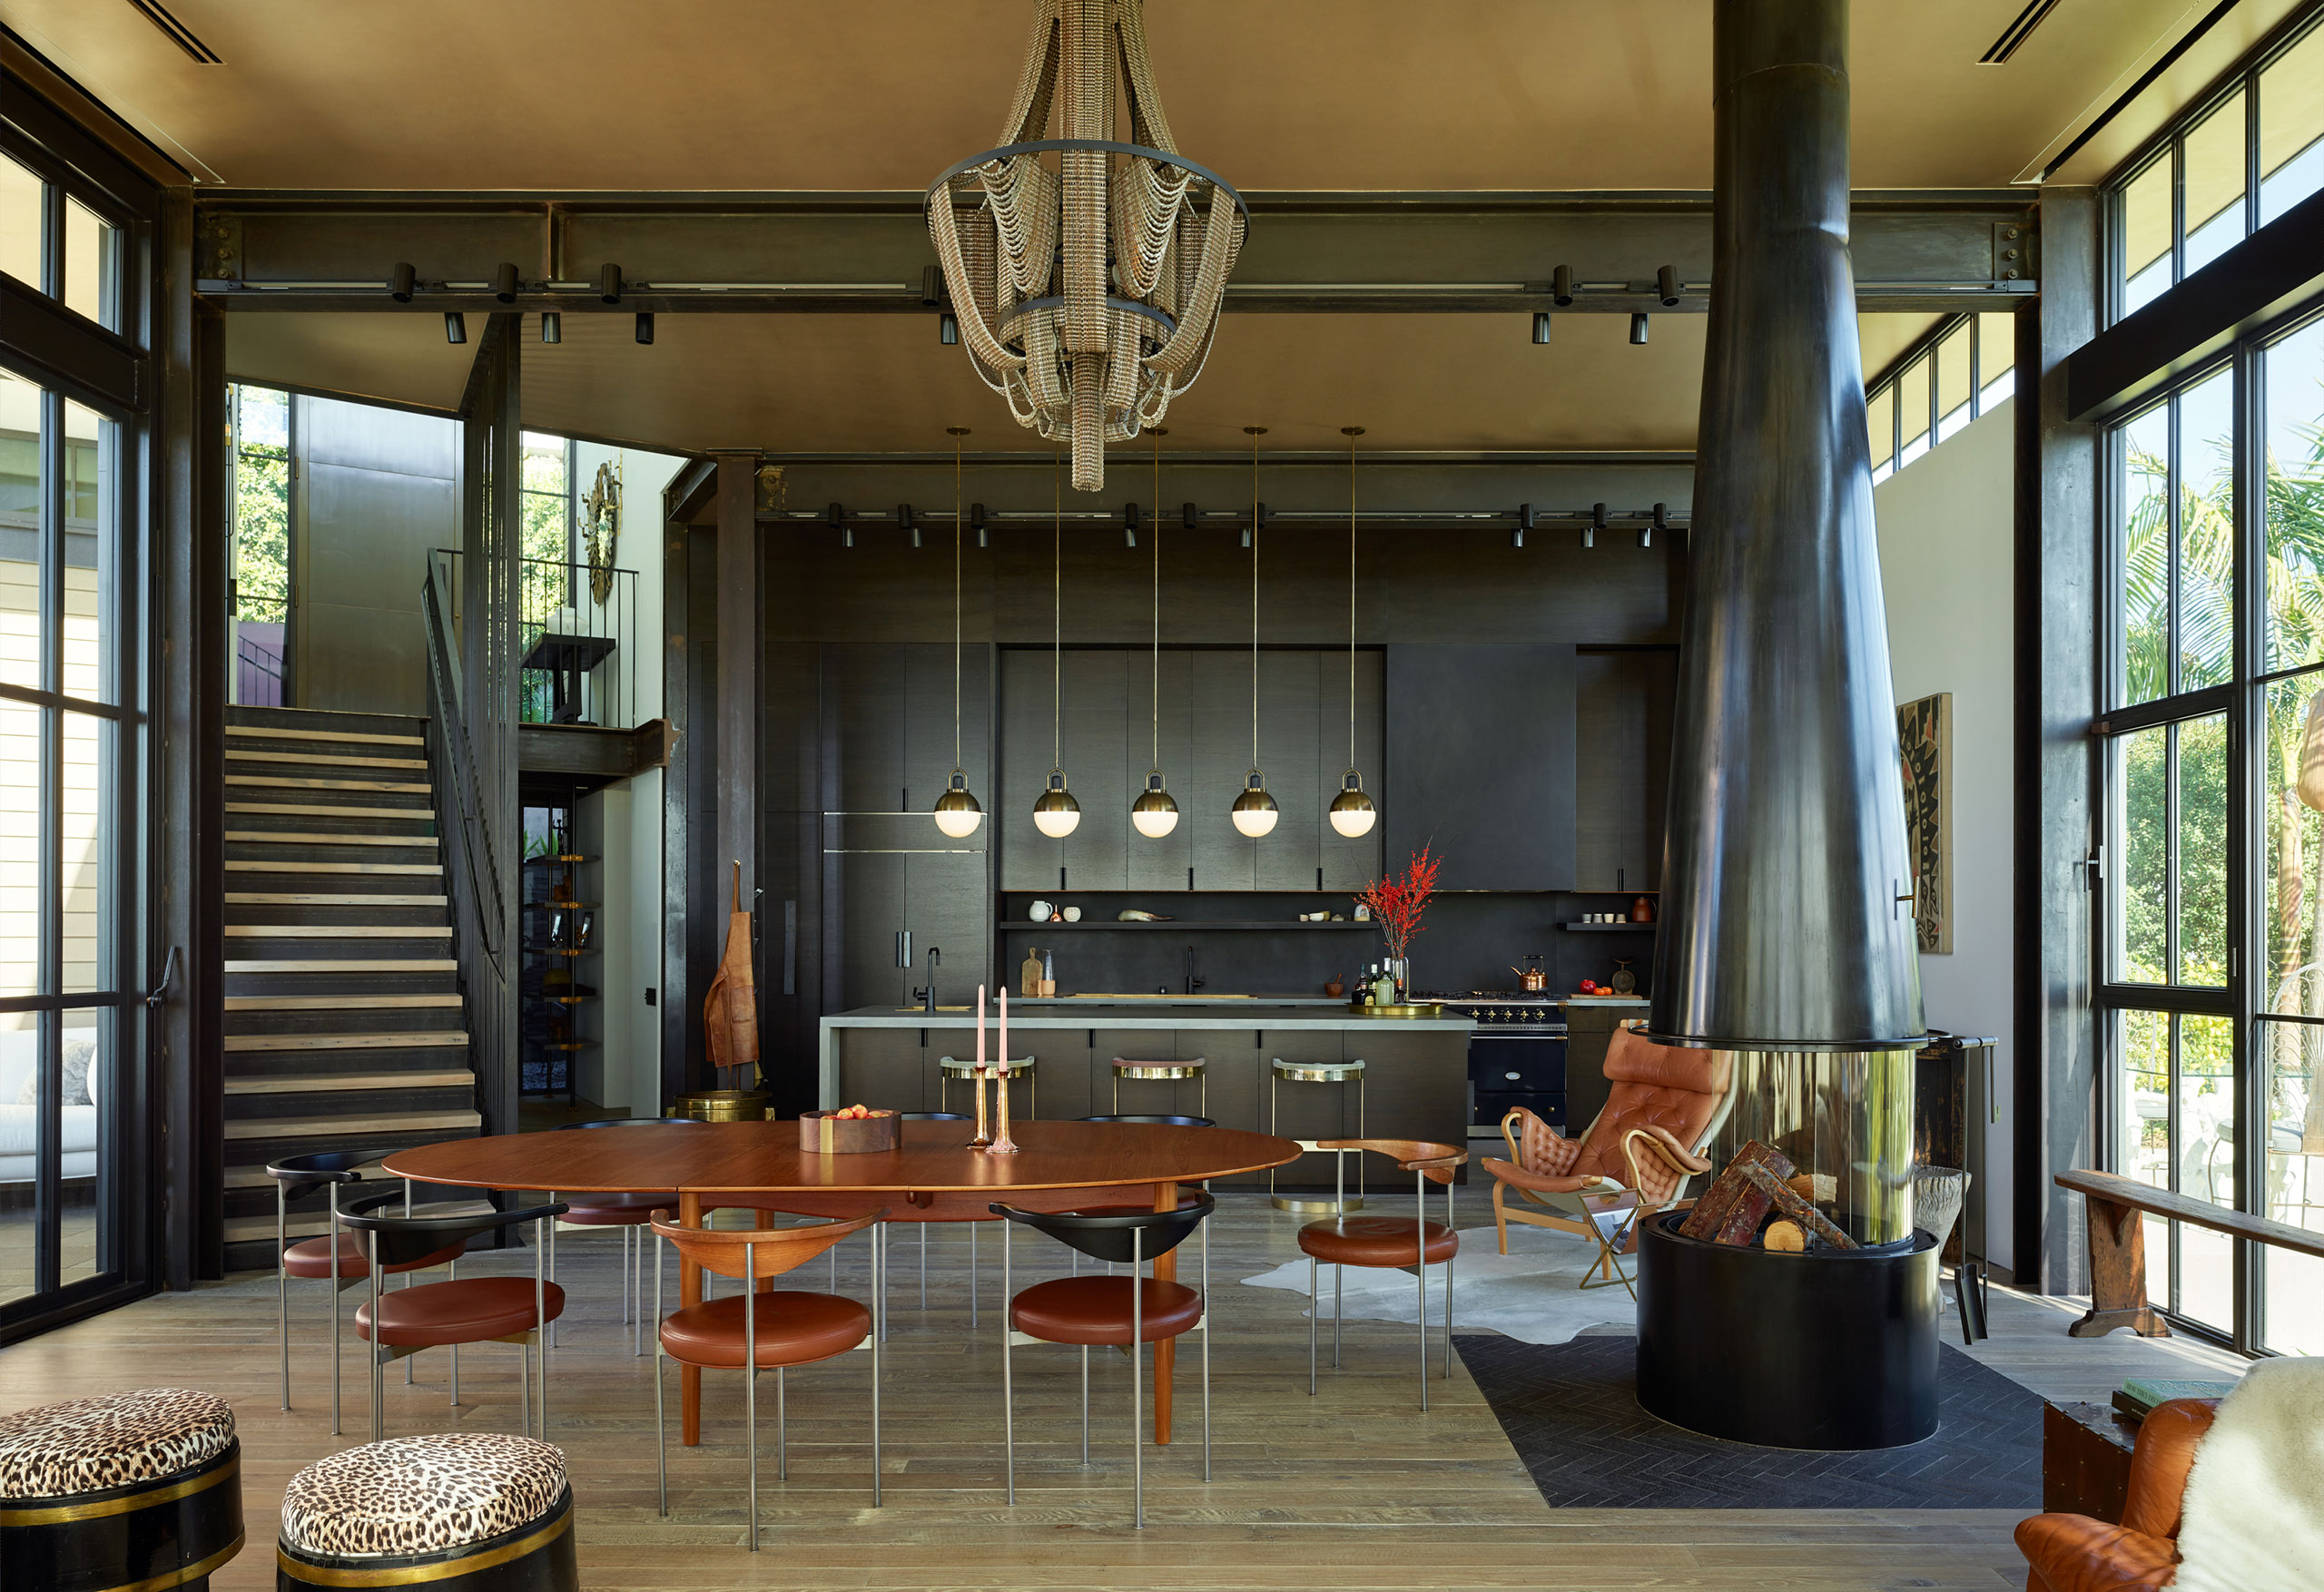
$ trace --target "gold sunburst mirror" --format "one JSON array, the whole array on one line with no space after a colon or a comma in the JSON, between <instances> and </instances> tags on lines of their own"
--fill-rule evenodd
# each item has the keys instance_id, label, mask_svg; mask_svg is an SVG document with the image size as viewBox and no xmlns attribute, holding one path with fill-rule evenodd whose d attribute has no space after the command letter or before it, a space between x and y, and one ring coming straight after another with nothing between
<instances>
[{"instance_id":1,"label":"gold sunburst mirror","mask_svg":"<svg viewBox=\"0 0 2324 1592\"><path fill-rule=\"evenodd\" d=\"M590 588L596 604L602 607L607 601L613 589L616 545L621 519L622 474L617 459L601 462L591 489L581 506L586 550L590 574Z\"/></svg>"}]
</instances>

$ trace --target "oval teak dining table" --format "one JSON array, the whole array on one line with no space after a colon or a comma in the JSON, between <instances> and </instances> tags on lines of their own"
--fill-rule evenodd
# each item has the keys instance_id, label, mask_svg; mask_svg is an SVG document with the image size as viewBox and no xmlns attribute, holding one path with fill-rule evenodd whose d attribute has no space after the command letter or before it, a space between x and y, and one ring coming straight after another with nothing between
<instances>
[{"instance_id":1,"label":"oval teak dining table","mask_svg":"<svg viewBox=\"0 0 2324 1592\"><path fill-rule=\"evenodd\" d=\"M827 1155L801 1150L795 1122L710 1123L675 1132L530 1133L453 1140L393 1152L381 1164L391 1175L443 1185L565 1193L677 1192L681 1223L699 1226L704 1210L736 1204L772 1211L847 1216L888 1204L893 1221L974 1221L996 1200L1040 1210L1072 1210L1092 1190L1149 1186L1156 1210L1175 1209L1182 1184L1267 1170L1295 1160L1300 1149L1292 1140L1241 1130L1140 1124L1027 1121L1011 1125L1019 1153L1000 1155L969 1148L970 1125L951 1122L905 1122L899 1149L871 1154ZM1156 1440L1167 1443L1175 1343L1156 1343ZM683 1378L683 1442L699 1442L700 1371L686 1366ZM697 1268L681 1265L681 1303L699 1303L702 1283ZM1154 1262L1157 1278L1176 1279L1175 1252Z\"/></svg>"}]
</instances>

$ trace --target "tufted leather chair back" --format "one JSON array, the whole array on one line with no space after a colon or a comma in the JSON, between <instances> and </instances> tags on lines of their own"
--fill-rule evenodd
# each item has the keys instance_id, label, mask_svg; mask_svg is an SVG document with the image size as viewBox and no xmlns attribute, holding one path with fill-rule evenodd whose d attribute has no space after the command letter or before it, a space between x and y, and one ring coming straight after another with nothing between
<instances>
[{"instance_id":1,"label":"tufted leather chair back","mask_svg":"<svg viewBox=\"0 0 2324 1592\"><path fill-rule=\"evenodd\" d=\"M1614 1032L1603 1071L1612 1087L1606 1104L1589 1128L1569 1173L1572 1174L1597 1174L1625 1183L1628 1175L1621 1151L1621 1136L1632 1127L1661 1126L1689 1150L1699 1152L1721 1121L1731 1094L1732 1059L1729 1052L1660 1046L1649 1041L1640 1030L1625 1024Z\"/></svg>"}]
</instances>

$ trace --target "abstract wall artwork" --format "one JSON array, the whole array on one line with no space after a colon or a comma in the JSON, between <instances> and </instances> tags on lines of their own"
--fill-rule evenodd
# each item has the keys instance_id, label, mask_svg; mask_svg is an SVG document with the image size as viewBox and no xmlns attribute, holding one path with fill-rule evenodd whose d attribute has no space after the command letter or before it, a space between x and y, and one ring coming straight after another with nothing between
<instances>
[{"instance_id":1,"label":"abstract wall artwork","mask_svg":"<svg viewBox=\"0 0 2324 1592\"><path fill-rule=\"evenodd\" d=\"M1940 693L1903 704L1897 709L1908 848L1915 868L1913 908L1919 949L1924 953L1952 954L1951 845L1952 703L1950 693Z\"/></svg>"}]
</instances>

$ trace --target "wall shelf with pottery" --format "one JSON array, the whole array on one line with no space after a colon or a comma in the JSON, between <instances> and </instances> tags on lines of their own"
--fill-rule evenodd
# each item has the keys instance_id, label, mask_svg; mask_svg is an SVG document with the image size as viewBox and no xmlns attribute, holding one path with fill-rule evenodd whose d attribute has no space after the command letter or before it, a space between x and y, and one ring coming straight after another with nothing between
<instances>
[{"instance_id":1,"label":"wall shelf with pottery","mask_svg":"<svg viewBox=\"0 0 2324 1592\"><path fill-rule=\"evenodd\" d=\"M1370 930L1377 928L1374 922L1351 920L1339 922L1178 920L1146 921L1083 920L1076 923L1054 918L1047 920L1003 920L998 926L1003 929L1066 932L1101 930L1180 931L1264 931L1301 932L1324 930Z\"/></svg>"}]
</instances>

